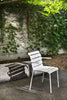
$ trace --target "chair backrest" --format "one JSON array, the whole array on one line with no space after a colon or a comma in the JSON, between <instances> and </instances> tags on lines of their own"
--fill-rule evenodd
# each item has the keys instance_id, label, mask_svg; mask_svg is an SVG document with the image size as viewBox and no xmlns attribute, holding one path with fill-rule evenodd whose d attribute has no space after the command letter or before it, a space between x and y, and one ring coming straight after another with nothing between
<instances>
[{"instance_id":1,"label":"chair backrest","mask_svg":"<svg viewBox=\"0 0 67 100\"><path fill-rule=\"evenodd\" d=\"M34 51L27 54L30 56L32 66L33 70L35 67L43 66L42 59L41 55L39 51Z\"/></svg>"}]
</instances>

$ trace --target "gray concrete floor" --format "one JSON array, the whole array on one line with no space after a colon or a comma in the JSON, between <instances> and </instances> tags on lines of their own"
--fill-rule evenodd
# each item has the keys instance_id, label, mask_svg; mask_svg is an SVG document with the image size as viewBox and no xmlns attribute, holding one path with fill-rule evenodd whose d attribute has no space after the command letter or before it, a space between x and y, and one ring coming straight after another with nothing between
<instances>
[{"instance_id":1,"label":"gray concrete floor","mask_svg":"<svg viewBox=\"0 0 67 100\"><path fill-rule=\"evenodd\" d=\"M26 86L27 84L29 87L30 78L26 78L21 80L14 81L2 83L0 83L0 100L67 100L67 70L63 70L65 71L61 71L59 72L60 78L60 88L57 88L57 83L55 77L56 79L56 73L53 73L52 78L53 93L51 95L49 92L49 82L48 80L44 80L43 84L41 81L41 76L34 77L33 83L32 90L31 92L23 90L17 89L17 87L20 87L21 88ZM44 76L48 78L48 75ZM32 92L34 90L37 92Z\"/></svg>"}]
</instances>

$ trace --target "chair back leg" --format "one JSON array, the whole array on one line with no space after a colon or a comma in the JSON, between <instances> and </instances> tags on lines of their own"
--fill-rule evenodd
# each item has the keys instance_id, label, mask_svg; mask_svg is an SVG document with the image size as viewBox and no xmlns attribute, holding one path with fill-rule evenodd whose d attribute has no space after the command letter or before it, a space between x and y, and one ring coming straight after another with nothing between
<instances>
[{"instance_id":1,"label":"chair back leg","mask_svg":"<svg viewBox=\"0 0 67 100\"><path fill-rule=\"evenodd\" d=\"M42 80L42 84L44 80L44 73L43 71Z\"/></svg>"},{"instance_id":2,"label":"chair back leg","mask_svg":"<svg viewBox=\"0 0 67 100\"><path fill-rule=\"evenodd\" d=\"M57 70L57 83L59 89L59 74Z\"/></svg>"}]
</instances>

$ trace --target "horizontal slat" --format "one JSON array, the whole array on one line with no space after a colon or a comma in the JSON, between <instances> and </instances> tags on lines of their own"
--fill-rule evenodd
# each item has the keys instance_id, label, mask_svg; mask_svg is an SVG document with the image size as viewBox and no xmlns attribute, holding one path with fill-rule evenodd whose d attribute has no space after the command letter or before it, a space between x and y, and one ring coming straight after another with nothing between
<instances>
[{"instance_id":1,"label":"horizontal slat","mask_svg":"<svg viewBox=\"0 0 67 100\"><path fill-rule=\"evenodd\" d=\"M31 59L35 59L42 56L40 55L42 54L37 53L39 54L31 55L30 56Z\"/></svg>"},{"instance_id":2,"label":"horizontal slat","mask_svg":"<svg viewBox=\"0 0 67 100\"><path fill-rule=\"evenodd\" d=\"M28 53L29 56L32 55L39 53L39 51L36 51Z\"/></svg>"},{"instance_id":3,"label":"horizontal slat","mask_svg":"<svg viewBox=\"0 0 67 100\"><path fill-rule=\"evenodd\" d=\"M9 64L4 67L12 68L16 66L23 66L27 65L22 63L17 62L10 64Z\"/></svg>"},{"instance_id":4,"label":"horizontal slat","mask_svg":"<svg viewBox=\"0 0 67 100\"><path fill-rule=\"evenodd\" d=\"M16 65L18 64L11 66L8 68L11 69L16 68L22 66L20 65Z\"/></svg>"},{"instance_id":5,"label":"horizontal slat","mask_svg":"<svg viewBox=\"0 0 67 100\"><path fill-rule=\"evenodd\" d=\"M15 74L25 71L23 70L18 70L16 71L10 72L8 73L10 76Z\"/></svg>"},{"instance_id":6,"label":"horizontal slat","mask_svg":"<svg viewBox=\"0 0 67 100\"><path fill-rule=\"evenodd\" d=\"M13 63L9 64L5 66L9 68L15 66L15 64Z\"/></svg>"},{"instance_id":7,"label":"horizontal slat","mask_svg":"<svg viewBox=\"0 0 67 100\"><path fill-rule=\"evenodd\" d=\"M25 69L22 68L20 68L16 70L12 70L12 72L10 69L10 73L16 73Z\"/></svg>"},{"instance_id":8,"label":"horizontal slat","mask_svg":"<svg viewBox=\"0 0 67 100\"><path fill-rule=\"evenodd\" d=\"M32 63L32 66L33 68L42 66L42 64L33 65Z\"/></svg>"},{"instance_id":9,"label":"horizontal slat","mask_svg":"<svg viewBox=\"0 0 67 100\"><path fill-rule=\"evenodd\" d=\"M24 67L20 66L16 66L18 67L14 67L10 69L10 71L17 70L21 68L24 69Z\"/></svg>"},{"instance_id":10,"label":"horizontal slat","mask_svg":"<svg viewBox=\"0 0 67 100\"><path fill-rule=\"evenodd\" d=\"M37 61L39 62L34 63L36 62L32 63L32 67L34 67L42 65L42 61Z\"/></svg>"},{"instance_id":11,"label":"horizontal slat","mask_svg":"<svg viewBox=\"0 0 67 100\"><path fill-rule=\"evenodd\" d=\"M34 62L38 63L37 62L42 60L42 58L40 56L39 58L33 59L31 59L32 64Z\"/></svg>"},{"instance_id":12,"label":"horizontal slat","mask_svg":"<svg viewBox=\"0 0 67 100\"><path fill-rule=\"evenodd\" d=\"M24 73L24 71L17 73L11 76L12 77L14 77L20 74Z\"/></svg>"}]
</instances>

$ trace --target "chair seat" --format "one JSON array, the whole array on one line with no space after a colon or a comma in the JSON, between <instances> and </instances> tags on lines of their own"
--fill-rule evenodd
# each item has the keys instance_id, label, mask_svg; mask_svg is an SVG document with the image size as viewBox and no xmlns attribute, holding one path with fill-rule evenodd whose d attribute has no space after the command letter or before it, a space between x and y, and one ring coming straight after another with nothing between
<instances>
[{"instance_id":1,"label":"chair seat","mask_svg":"<svg viewBox=\"0 0 67 100\"><path fill-rule=\"evenodd\" d=\"M38 66L40 67L35 67L34 70L35 71L45 72L50 74L58 70L58 68L57 67L47 66Z\"/></svg>"}]
</instances>

